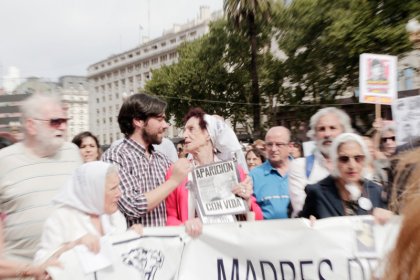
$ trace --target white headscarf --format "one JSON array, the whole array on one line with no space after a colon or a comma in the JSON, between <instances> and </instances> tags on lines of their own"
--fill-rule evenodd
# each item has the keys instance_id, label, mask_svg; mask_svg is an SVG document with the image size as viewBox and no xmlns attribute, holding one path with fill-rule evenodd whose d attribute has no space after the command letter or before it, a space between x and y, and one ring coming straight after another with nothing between
<instances>
[{"instance_id":1,"label":"white headscarf","mask_svg":"<svg viewBox=\"0 0 420 280\"><path fill-rule=\"evenodd\" d=\"M106 176L108 171L112 164L99 161L92 161L84 164L77 168L67 183L67 184L53 201L54 203L67 205L86 213L100 215L104 214L105 186Z\"/></svg>"},{"instance_id":2,"label":"white headscarf","mask_svg":"<svg viewBox=\"0 0 420 280\"><path fill-rule=\"evenodd\" d=\"M228 160L235 156L238 162L244 170L246 172L248 172L248 168L246 162L245 157L243 153L241 144L240 144L238 139L232 128L231 128L222 120L216 117L206 114L205 113L204 118L207 124L207 130L209 134L214 147L218 150L217 157L222 160Z\"/></svg>"}]
</instances>

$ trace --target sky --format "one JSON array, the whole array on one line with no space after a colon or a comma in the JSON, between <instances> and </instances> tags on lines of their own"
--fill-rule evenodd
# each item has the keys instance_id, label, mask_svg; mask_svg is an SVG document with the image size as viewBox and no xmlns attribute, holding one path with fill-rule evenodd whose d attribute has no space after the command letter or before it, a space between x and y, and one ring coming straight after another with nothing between
<instances>
[{"instance_id":1,"label":"sky","mask_svg":"<svg viewBox=\"0 0 420 280\"><path fill-rule=\"evenodd\" d=\"M142 37L150 34L151 39L161 36L164 30L170 29L176 23L181 24L199 17L199 6L209 6L211 11L221 10L223 6L223 0L36 0L0 0L0 86L2 82L2 77L8 73L9 67L14 66L19 69L21 77L37 76L51 81L56 81L58 77L65 75L86 75L88 66L115 54L134 48L139 44ZM150 22L148 15L150 11Z\"/></svg>"}]
</instances>

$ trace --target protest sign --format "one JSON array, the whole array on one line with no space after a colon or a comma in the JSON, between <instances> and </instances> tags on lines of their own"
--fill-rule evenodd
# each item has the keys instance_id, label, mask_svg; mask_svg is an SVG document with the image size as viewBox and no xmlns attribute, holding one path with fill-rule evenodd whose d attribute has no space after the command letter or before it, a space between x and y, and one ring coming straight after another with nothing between
<instances>
[{"instance_id":1,"label":"protest sign","mask_svg":"<svg viewBox=\"0 0 420 280\"><path fill-rule=\"evenodd\" d=\"M396 140L398 145L409 143L415 139L416 137L420 137L420 96L412 96L398 99L393 103L392 110L393 118L397 127L396 136Z\"/></svg>"},{"instance_id":2,"label":"protest sign","mask_svg":"<svg viewBox=\"0 0 420 280\"><path fill-rule=\"evenodd\" d=\"M229 218L231 215L245 213L249 210L246 203L242 198L235 196L232 192L232 188L239 183L236 164L233 160L229 161L221 161L206 165L195 167L192 172L193 176L193 188L198 205L198 214L205 224L206 222L205 218L207 217L211 218L216 216L220 217L221 221Z\"/></svg>"},{"instance_id":3,"label":"protest sign","mask_svg":"<svg viewBox=\"0 0 420 280\"><path fill-rule=\"evenodd\" d=\"M397 58L394 56L374 54L362 54L360 58L359 85L360 89L359 102L364 103L382 104L391 105L397 94Z\"/></svg>"}]
</instances>

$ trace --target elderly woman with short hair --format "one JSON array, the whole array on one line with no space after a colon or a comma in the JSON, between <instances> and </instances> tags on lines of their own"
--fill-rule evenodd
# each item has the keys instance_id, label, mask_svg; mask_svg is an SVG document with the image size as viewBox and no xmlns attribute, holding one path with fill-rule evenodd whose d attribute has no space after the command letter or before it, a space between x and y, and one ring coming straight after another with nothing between
<instances>
[{"instance_id":1,"label":"elderly woman with short hair","mask_svg":"<svg viewBox=\"0 0 420 280\"><path fill-rule=\"evenodd\" d=\"M200 108L192 108L183 119L185 123L183 137L184 135L184 148L191 156L191 163L195 166L200 166L214 163L219 161L232 159L232 153L240 151L241 147L232 129L227 126L224 121L207 114ZM167 218L167 225L180 225L185 223L187 233L194 237L201 233L202 225L200 219L196 218L195 207L196 204L194 196L187 187L189 178L185 178L183 182L166 198ZM253 190L252 181L246 175L242 166L238 163L237 168L238 177L241 183L233 187L232 192L236 195L243 198L248 204L251 211L255 213L255 220L262 220L262 214L261 210L252 194ZM172 166L167 173L167 180L172 176Z\"/></svg>"},{"instance_id":2,"label":"elderly woman with short hair","mask_svg":"<svg viewBox=\"0 0 420 280\"><path fill-rule=\"evenodd\" d=\"M330 152L330 157L333 167L331 175L315 184L307 186L305 190L307 195L303 209L299 216L308 218L313 215L316 219L337 216L346 216L371 214L374 208L385 208L385 204L381 198L381 187L375 183L366 179L365 174L370 155L365 143L361 137L352 133L343 133L333 141Z\"/></svg>"}]
</instances>

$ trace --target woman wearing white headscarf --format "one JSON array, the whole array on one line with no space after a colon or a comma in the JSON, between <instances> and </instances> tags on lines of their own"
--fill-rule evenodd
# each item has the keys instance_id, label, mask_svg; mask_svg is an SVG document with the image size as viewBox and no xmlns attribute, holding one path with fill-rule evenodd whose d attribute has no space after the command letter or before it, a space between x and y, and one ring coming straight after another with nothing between
<instances>
[{"instance_id":1,"label":"woman wearing white headscarf","mask_svg":"<svg viewBox=\"0 0 420 280\"><path fill-rule=\"evenodd\" d=\"M192 108L184 118L185 123L184 132L184 149L192 156L191 161L194 166L199 166L213 163L218 161L231 159L238 156L238 152L241 148L238 140L232 129L225 124L224 121L216 117L208 115L200 108ZM185 223L187 233L193 236L197 236L201 233L202 225L200 219L196 218L195 204L195 198L187 188L188 178L187 178L166 198L167 218L167 225L180 225ZM252 195L253 191L252 180L245 174L246 163L242 153L243 161L243 167L238 163L237 170L239 174L238 178L241 182L232 189L232 193L242 198L247 202L250 209L255 215L256 220L262 219L262 212ZM168 180L172 174L172 168L170 168L166 176Z\"/></svg>"},{"instance_id":2,"label":"woman wearing white headscarf","mask_svg":"<svg viewBox=\"0 0 420 280\"><path fill-rule=\"evenodd\" d=\"M41 239L40 248L35 256L35 262L39 261L52 256L57 256L66 251L71 249L77 245L83 244L91 251L95 253L99 252L99 238L102 236L124 232L127 228L126 222L124 216L119 212L117 203L121 195L117 168L111 164L98 161L86 163L79 167L74 173L72 177L53 202L59 206L46 221ZM135 230L140 233L141 229L141 225L135 225Z\"/></svg>"},{"instance_id":3,"label":"woman wearing white headscarf","mask_svg":"<svg viewBox=\"0 0 420 280\"><path fill-rule=\"evenodd\" d=\"M373 214L374 208L385 208L386 206L381 197L381 187L375 183L366 179L367 164L370 158L370 155L365 143L361 137L353 133L344 133L335 138L331 146L330 157L333 167L331 175L313 185L309 185L304 189L307 195L303 209L299 216L308 218L312 216L318 219L338 216L361 215Z\"/></svg>"}]
</instances>

